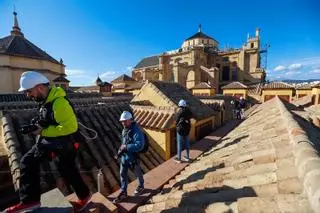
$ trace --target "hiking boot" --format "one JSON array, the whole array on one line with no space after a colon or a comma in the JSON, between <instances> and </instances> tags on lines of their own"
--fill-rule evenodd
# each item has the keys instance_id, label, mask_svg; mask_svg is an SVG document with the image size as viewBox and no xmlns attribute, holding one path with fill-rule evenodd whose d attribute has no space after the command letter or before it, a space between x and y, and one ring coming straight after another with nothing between
<instances>
[{"instance_id":1,"label":"hiking boot","mask_svg":"<svg viewBox=\"0 0 320 213\"><path fill-rule=\"evenodd\" d=\"M181 163L181 160L177 159L179 158L174 158L174 161L178 163Z\"/></svg>"},{"instance_id":2,"label":"hiking boot","mask_svg":"<svg viewBox=\"0 0 320 213\"><path fill-rule=\"evenodd\" d=\"M24 203L20 202L20 203L10 207L4 210L4 213L17 213L26 211L30 211L40 208L40 201L36 202L28 203Z\"/></svg>"},{"instance_id":3,"label":"hiking boot","mask_svg":"<svg viewBox=\"0 0 320 213\"><path fill-rule=\"evenodd\" d=\"M113 203L118 203L127 198L127 193L123 191L121 191L119 195L113 200Z\"/></svg>"},{"instance_id":4,"label":"hiking boot","mask_svg":"<svg viewBox=\"0 0 320 213\"><path fill-rule=\"evenodd\" d=\"M134 194L135 196L141 194L143 192L144 188L145 187L138 186L134 192Z\"/></svg>"},{"instance_id":5,"label":"hiking boot","mask_svg":"<svg viewBox=\"0 0 320 213\"><path fill-rule=\"evenodd\" d=\"M92 196L92 194L90 193L87 198L80 200L82 199L80 199L76 201L70 201L70 202L72 205L74 209L74 212L77 212L75 213L83 211L88 205L90 203Z\"/></svg>"}]
</instances>

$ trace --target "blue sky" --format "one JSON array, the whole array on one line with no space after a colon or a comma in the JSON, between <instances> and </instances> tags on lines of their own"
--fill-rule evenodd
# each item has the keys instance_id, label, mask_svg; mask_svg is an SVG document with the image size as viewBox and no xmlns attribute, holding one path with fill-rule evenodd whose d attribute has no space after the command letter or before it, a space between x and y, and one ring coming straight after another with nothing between
<instances>
[{"instance_id":1,"label":"blue sky","mask_svg":"<svg viewBox=\"0 0 320 213\"><path fill-rule=\"evenodd\" d=\"M320 78L320 3L316 0L298 0L239 1L223 1L205 0L201 1L179 0L164 0L160 1L144 0L121 1L93 0L0 0L0 38L9 35L13 22L12 12L14 3L18 14L19 23L25 37L57 59L63 58L66 68L66 72L73 86L80 85L91 85L99 73L103 80L109 81L124 73L131 75L131 69L144 57L161 53L165 51L179 48L185 39L197 32L199 23L201 23L203 32L219 41L221 48L228 46L238 48L245 42L248 33L253 35L257 27L261 28L261 34L262 44L269 43L267 75L269 79L299 79Z\"/></svg>"}]
</instances>

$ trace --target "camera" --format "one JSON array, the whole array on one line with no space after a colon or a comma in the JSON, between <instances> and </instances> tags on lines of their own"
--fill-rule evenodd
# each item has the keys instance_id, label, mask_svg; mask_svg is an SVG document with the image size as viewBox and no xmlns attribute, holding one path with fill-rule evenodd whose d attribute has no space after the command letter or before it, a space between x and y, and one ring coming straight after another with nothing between
<instances>
[{"instance_id":1,"label":"camera","mask_svg":"<svg viewBox=\"0 0 320 213\"><path fill-rule=\"evenodd\" d=\"M23 134L27 134L31 132L36 131L38 129L38 125L39 119L40 118L36 117L34 118L33 118L29 124L22 125L18 131Z\"/></svg>"}]
</instances>

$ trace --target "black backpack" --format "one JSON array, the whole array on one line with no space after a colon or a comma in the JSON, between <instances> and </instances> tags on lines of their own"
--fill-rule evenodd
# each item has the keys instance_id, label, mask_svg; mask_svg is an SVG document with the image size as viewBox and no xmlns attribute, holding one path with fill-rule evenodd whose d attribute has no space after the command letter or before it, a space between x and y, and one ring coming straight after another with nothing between
<instances>
[{"instance_id":1,"label":"black backpack","mask_svg":"<svg viewBox=\"0 0 320 213\"><path fill-rule=\"evenodd\" d=\"M144 138L144 145L141 151L138 152L140 153L146 153L148 151L149 147L149 139L147 135L143 132Z\"/></svg>"},{"instance_id":2,"label":"black backpack","mask_svg":"<svg viewBox=\"0 0 320 213\"><path fill-rule=\"evenodd\" d=\"M190 124L190 120L187 120L183 118L181 118L177 124L177 131L180 135L185 136L189 134L191 126Z\"/></svg>"}]
</instances>

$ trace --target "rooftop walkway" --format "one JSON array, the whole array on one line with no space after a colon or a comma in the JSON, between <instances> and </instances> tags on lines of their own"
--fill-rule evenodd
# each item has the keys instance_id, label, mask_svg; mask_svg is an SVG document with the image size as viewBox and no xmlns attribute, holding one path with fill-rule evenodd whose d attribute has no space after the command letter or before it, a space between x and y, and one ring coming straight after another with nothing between
<instances>
[{"instance_id":1,"label":"rooftop walkway","mask_svg":"<svg viewBox=\"0 0 320 213\"><path fill-rule=\"evenodd\" d=\"M184 162L180 164L174 161L175 156L168 160L149 172L144 175L145 183L145 189L144 193L139 196L132 196L135 189L137 185L137 181L130 183L128 187L128 193L129 197L121 203L117 204L119 212L135 212L139 205L143 204L161 190L163 186L169 182L173 178L181 172L190 163ZM241 122L237 120L232 120L209 135L193 144L190 149L190 159L195 159L197 158L206 151L218 143L221 139L224 136L238 125ZM118 191L107 197L111 201L119 194L120 190ZM182 156L185 154L182 152Z\"/></svg>"}]
</instances>

